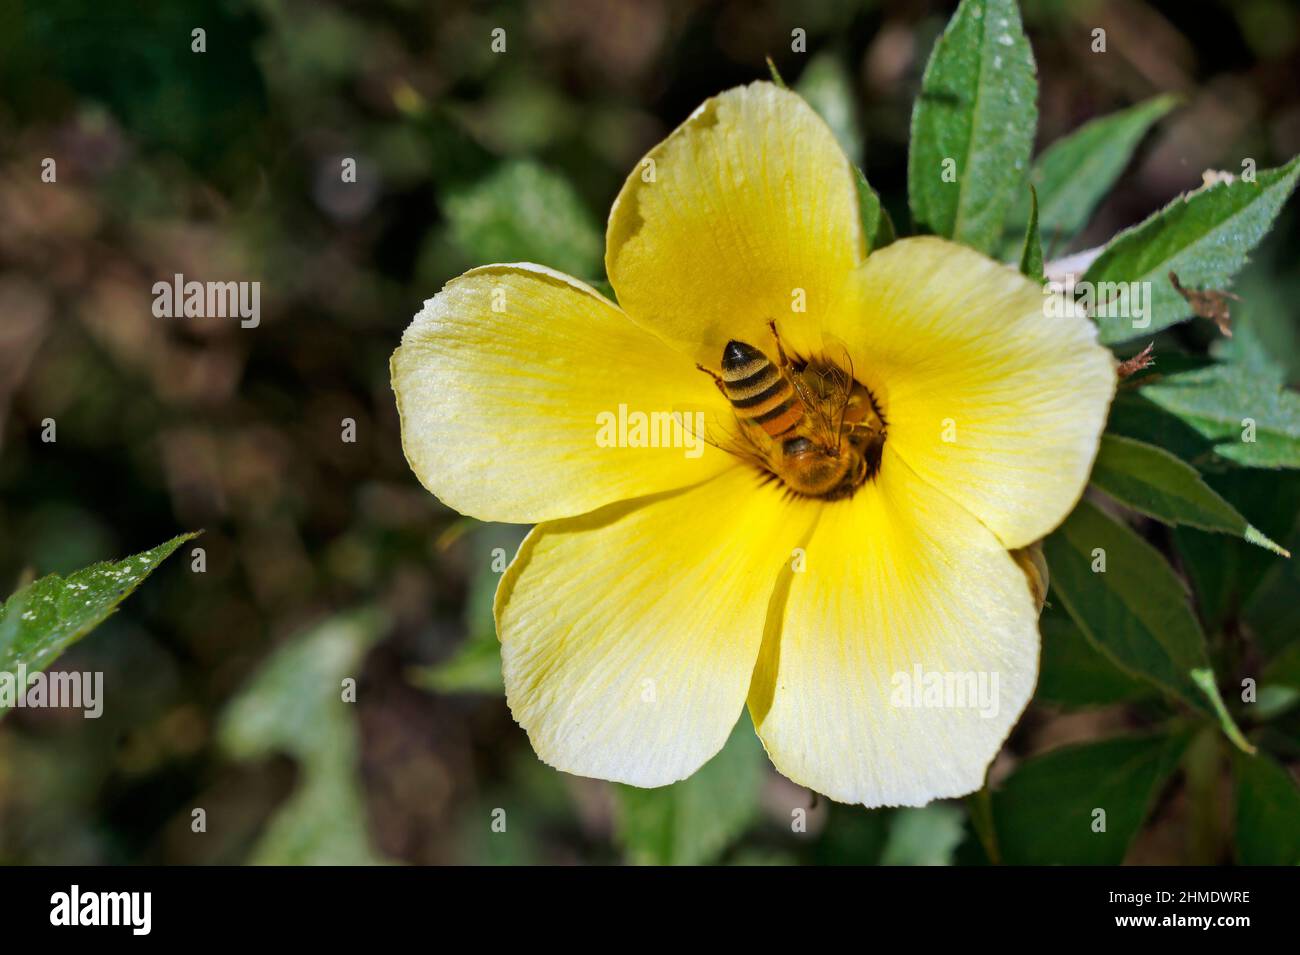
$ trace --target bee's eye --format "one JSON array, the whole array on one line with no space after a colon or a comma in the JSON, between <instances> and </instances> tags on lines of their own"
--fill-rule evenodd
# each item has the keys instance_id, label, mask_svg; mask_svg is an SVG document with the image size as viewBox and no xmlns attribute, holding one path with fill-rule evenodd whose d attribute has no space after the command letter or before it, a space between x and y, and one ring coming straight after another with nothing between
<instances>
[{"instance_id":1,"label":"bee's eye","mask_svg":"<svg viewBox=\"0 0 1300 955\"><path fill-rule=\"evenodd\" d=\"M811 440L806 437L795 437L784 441L782 447L783 454L791 456L803 453L811 450L813 446Z\"/></svg>"}]
</instances>

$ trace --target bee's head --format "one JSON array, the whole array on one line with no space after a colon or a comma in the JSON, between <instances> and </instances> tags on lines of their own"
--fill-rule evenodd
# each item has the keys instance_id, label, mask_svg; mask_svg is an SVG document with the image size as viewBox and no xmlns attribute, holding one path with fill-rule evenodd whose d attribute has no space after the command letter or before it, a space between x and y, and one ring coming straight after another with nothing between
<instances>
[{"instance_id":1,"label":"bee's head","mask_svg":"<svg viewBox=\"0 0 1300 955\"><path fill-rule=\"evenodd\" d=\"M836 459L839 455L839 447L828 447L805 436L798 436L784 440L782 444L783 455L788 458L797 457L806 458L813 455L819 455Z\"/></svg>"},{"instance_id":2,"label":"bee's head","mask_svg":"<svg viewBox=\"0 0 1300 955\"><path fill-rule=\"evenodd\" d=\"M799 493L815 497L822 497L832 493L841 485L852 463L849 457L827 449L808 437L799 436L783 441L781 447L784 459L783 478L789 487Z\"/></svg>"}]
</instances>

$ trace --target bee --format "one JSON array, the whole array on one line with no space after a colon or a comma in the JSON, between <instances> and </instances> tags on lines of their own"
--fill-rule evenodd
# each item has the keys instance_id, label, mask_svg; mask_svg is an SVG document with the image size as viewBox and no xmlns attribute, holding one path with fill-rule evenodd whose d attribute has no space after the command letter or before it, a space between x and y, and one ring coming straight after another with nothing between
<instances>
[{"instance_id":1,"label":"bee","mask_svg":"<svg viewBox=\"0 0 1300 955\"><path fill-rule=\"evenodd\" d=\"M775 345L776 361L752 344L732 339L723 349L720 375L703 366L697 366L711 376L733 409L738 429L725 443L711 442L761 467L798 495L832 499L849 496L878 470L886 427L869 390L854 379L852 371L826 360L793 361L786 355L773 321L769 323Z\"/></svg>"}]
</instances>

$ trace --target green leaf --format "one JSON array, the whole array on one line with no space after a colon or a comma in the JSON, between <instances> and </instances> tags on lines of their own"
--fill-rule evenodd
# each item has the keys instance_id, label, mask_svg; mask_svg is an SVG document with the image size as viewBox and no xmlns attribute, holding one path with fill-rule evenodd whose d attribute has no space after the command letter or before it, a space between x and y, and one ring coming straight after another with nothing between
<instances>
[{"instance_id":1,"label":"green leaf","mask_svg":"<svg viewBox=\"0 0 1300 955\"><path fill-rule=\"evenodd\" d=\"M1191 670L1192 679L1211 703L1225 737L1243 752L1253 754L1256 750L1245 738L1230 715L1219 692L1213 671L1208 668Z\"/></svg>"},{"instance_id":2,"label":"green leaf","mask_svg":"<svg viewBox=\"0 0 1300 955\"><path fill-rule=\"evenodd\" d=\"M1264 722L1275 719L1288 713L1300 702L1300 690L1288 685L1266 684L1258 687L1256 700L1252 707L1252 714L1257 721Z\"/></svg>"},{"instance_id":3,"label":"green leaf","mask_svg":"<svg viewBox=\"0 0 1300 955\"><path fill-rule=\"evenodd\" d=\"M465 191L444 196L443 203L452 239L475 264L536 262L581 278L598 277L602 272L603 239L602 232L568 181L530 161L510 161Z\"/></svg>"},{"instance_id":4,"label":"green leaf","mask_svg":"<svg viewBox=\"0 0 1300 955\"><path fill-rule=\"evenodd\" d=\"M1289 618L1283 618L1280 622L1282 629L1281 646L1266 646L1265 631L1261 631L1252 614L1247 614L1250 628L1254 631L1256 653L1246 676L1258 677L1255 689L1255 699L1245 706L1256 724L1275 719L1300 702L1300 640L1295 639L1300 630L1296 625L1297 612L1291 609ZM1295 594L1300 592L1294 576L1287 580L1285 594L1293 609L1295 602ZM1267 656L1266 662L1261 658Z\"/></svg>"},{"instance_id":5,"label":"green leaf","mask_svg":"<svg viewBox=\"0 0 1300 955\"><path fill-rule=\"evenodd\" d=\"M1300 792L1293 777L1287 769L1264 754L1252 756L1237 754L1235 759L1236 781L1236 844L1238 861L1245 865L1281 865L1292 866L1300 864Z\"/></svg>"},{"instance_id":6,"label":"green leaf","mask_svg":"<svg viewBox=\"0 0 1300 955\"><path fill-rule=\"evenodd\" d=\"M839 57L830 53L822 53L812 58L801 75L795 89L827 123L844 151L854 165L862 163L863 143L855 108L852 78Z\"/></svg>"},{"instance_id":7,"label":"green leaf","mask_svg":"<svg viewBox=\"0 0 1300 955\"><path fill-rule=\"evenodd\" d=\"M1226 854L1227 840L1221 820L1223 815L1220 804L1222 797L1225 756L1221 740L1211 727L1205 726L1194 732L1181 762L1182 776L1182 800L1186 813L1181 823L1184 834L1183 861L1188 864L1213 865Z\"/></svg>"},{"instance_id":8,"label":"green leaf","mask_svg":"<svg viewBox=\"0 0 1300 955\"><path fill-rule=\"evenodd\" d=\"M1231 312L1233 336L1212 342L1211 351L1215 358L1269 369L1270 373L1287 381L1300 381L1300 324L1295 321L1290 304L1300 297L1300 266L1287 242L1262 244L1251 257L1251 262L1233 283L1242 300L1232 303Z\"/></svg>"},{"instance_id":9,"label":"green leaf","mask_svg":"<svg viewBox=\"0 0 1300 955\"><path fill-rule=\"evenodd\" d=\"M448 660L431 666L413 667L407 671L407 679L415 686L438 693L501 693L504 687L501 669L499 642L494 638L467 639Z\"/></svg>"},{"instance_id":10,"label":"green leaf","mask_svg":"<svg viewBox=\"0 0 1300 955\"><path fill-rule=\"evenodd\" d=\"M19 589L0 609L0 672L15 673L21 665L30 673L43 671L69 647L84 637L116 611L118 605L140 585L146 577L185 542L199 535L195 532L178 536L152 549L118 562L101 562L64 577L53 573Z\"/></svg>"},{"instance_id":11,"label":"green leaf","mask_svg":"<svg viewBox=\"0 0 1300 955\"><path fill-rule=\"evenodd\" d=\"M890 821L889 832L880 862L881 865L940 866L953 864L953 855L964 835L963 814L957 807L943 803L933 803L922 808L896 810Z\"/></svg>"},{"instance_id":12,"label":"green leaf","mask_svg":"<svg viewBox=\"0 0 1300 955\"><path fill-rule=\"evenodd\" d=\"M1106 428L1107 432L1158 446L1189 462L1208 461L1213 455L1213 446L1208 440L1184 421L1156 405L1136 391L1121 389L1112 403Z\"/></svg>"},{"instance_id":13,"label":"green leaf","mask_svg":"<svg viewBox=\"0 0 1300 955\"><path fill-rule=\"evenodd\" d=\"M750 867L759 866L769 867L774 866L795 866L800 864L799 860L794 854L776 849L753 847L742 847L727 861L726 865Z\"/></svg>"},{"instance_id":14,"label":"green leaf","mask_svg":"<svg viewBox=\"0 0 1300 955\"><path fill-rule=\"evenodd\" d=\"M742 717L722 750L690 778L669 786L650 790L616 784L619 836L632 861L639 864L692 865L713 862L757 817L765 756L748 716Z\"/></svg>"},{"instance_id":15,"label":"green leaf","mask_svg":"<svg viewBox=\"0 0 1300 955\"><path fill-rule=\"evenodd\" d=\"M826 821L812 848L811 863L818 866L869 865L878 863L888 836L889 810L873 810L832 802L827 807Z\"/></svg>"},{"instance_id":16,"label":"green leaf","mask_svg":"<svg viewBox=\"0 0 1300 955\"><path fill-rule=\"evenodd\" d=\"M1039 206L1036 192L1032 184L1029 188L1031 203L1027 226L1019 265L1020 273L1041 284L1045 281L1043 255L1039 226Z\"/></svg>"},{"instance_id":17,"label":"green leaf","mask_svg":"<svg viewBox=\"0 0 1300 955\"><path fill-rule=\"evenodd\" d=\"M910 206L917 229L950 238L986 252L994 247L1017 186L1025 181L1037 118L1035 65L1014 0L963 0L936 44L926 68L912 118L908 176ZM945 159L955 162L955 182L944 182Z\"/></svg>"},{"instance_id":18,"label":"green leaf","mask_svg":"<svg viewBox=\"0 0 1300 955\"><path fill-rule=\"evenodd\" d=\"M1273 659L1269 663L1263 674L1262 682L1300 689L1300 640L1295 640L1290 643Z\"/></svg>"},{"instance_id":19,"label":"green leaf","mask_svg":"<svg viewBox=\"0 0 1300 955\"><path fill-rule=\"evenodd\" d=\"M1283 652L1300 632L1300 602L1296 602L1295 595L1300 592L1300 570L1296 569L1293 561L1281 567L1274 567L1254 593L1245 600L1244 616L1256 638L1262 653L1268 656ZM1300 545L1300 534L1291 546ZM1300 676L1294 686L1300 689Z\"/></svg>"},{"instance_id":20,"label":"green leaf","mask_svg":"<svg viewBox=\"0 0 1300 955\"><path fill-rule=\"evenodd\" d=\"M1175 272L1184 288L1224 290L1245 261L1247 255L1268 231L1300 174L1300 155L1281 168L1258 172L1254 183L1239 179L1200 189L1180 197L1142 223L1115 236L1083 276L1097 291L1094 306L1102 342L1115 343L1150 334L1193 316L1192 308L1169 281L1169 272ZM1103 283L1142 283L1143 315L1109 315L1101 314L1115 294L1097 286Z\"/></svg>"},{"instance_id":21,"label":"green leaf","mask_svg":"<svg viewBox=\"0 0 1300 955\"><path fill-rule=\"evenodd\" d=\"M1090 481L1116 500L1147 516L1171 525L1187 525L1204 530L1230 534L1284 556L1290 556L1287 552L1254 527L1206 483L1195 469L1161 448L1125 437L1104 434Z\"/></svg>"},{"instance_id":22,"label":"green leaf","mask_svg":"<svg viewBox=\"0 0 1300 955\"><path fill-rule=\"evenodd\" d=\"M1120 865L1159 792L1169 778L1189 740L1182 734L1117 738L1056 749L1023 762L993 794L993 813L1003 862L1022 865L1068 864L1075 865Z\"/></svg>"},{"instance_id":23,"label":"green leaf","mask_svg":"<svg viewBox=\"0 0 1300 955\"><path fill-rule=\"evenodd\" d=\"M536 866L553 862L555 833L573 833L582 829L586 806L580 808L571 787L571 777L555 771L537 758L529 746L501 747L493 756L493 771L477 777L472 797L456 801L446 840L456 847L455 861L461 864L510 866ZM503 813L506 830L503 834L493 824Z\"/></svg>"},{"instance_id":24,"label":"green leaf","mask_svg":"<svg viewBox=\"0 0 1300 955\"><path fill-rule=\"evenodd\" d=\"M1249 620L1258 650L1266 656L1279 642L1300 631L1300 608L1295 600L1297 561L1280 560L1264 549L1233 539L1187 527L1177 527L1173 539L1188 577L1192 583L1200 616L1208 631L1219 632L1228 627L1237 631L1242 613ZM1293 530L1300 507L1300 471L1277 472L1236 468L1220 473L1205 473L1204 480L1253 524L1293 551L1300 542Z\"/></svg>"},{"instance_id":25,"label":"green leaf","mask_svg":"<svg viewBox=\"0 0 1300 955\"><path fill-rule=\"evenodd\" d=\"M1243 466L1271 468L1300 468L1300 395L1282 388L1280 379L1266 370L1242 364L1222 364L1161 378L1141 389L1142 396L1180 419L1213 444L1217 454Z\"/></svg>"},{"instance_id":26,"label":"green leaf","mask_svg":"<svg viewBox=\"0 0 1300 955\"><path fill-rule=\"evenodd\" d=\"M1255 637L1255 641L1262 658L1271 659L1291 652L1296 662L1294 687L1300 688L1300 619L1300 602L1296 601L1295 595L1300 592L1300 568L1294 560L1282 564L1276 563L1263 577L1255 591L1245 601L1243 615ZM1300 528L1288 538L1293 548L1300 546Z\"/></svg>"},{"instance_id":27,"label":"green leaf","mask_svg":"<svg viewBox=\"0 0 1300 955\"><path fill-rule=\"evenodd\" d=\"M1209 667L1204 635L1187 602L1185 588L1159 552L1127 528L1109 518L1085 499L1058 530L1046 539L1044 548L1051 571L1051 587L1088 640L1121 668L1177 696L1209 716L1214 711L1191 676L1191 670ZM1093 567L1104 566L1106 570L1094 572Z\"/></svg>"},{"instance_id":28,"label":"green leaf","mask_svg":"<svg viewBox=\"0 0 1300 955\"><path fill-rule=\"evenodd\" d=\"M286 753L298 761L300 773L296 789L271 820L251 854L249 863L277 865L346 865L383 863L370 846L364 798L358 775L360 739L354 716L355 703L344 700L343 680L359 680L363 656L383 632L383 617L375 611L363 610L329 619L276 649L222 713L217 739L227 753L237 760L263 759L277 753Z\"/></svg>"},{"instance_id":29,"label":"green leaf","mask_svg":"<svg viewBox=\"0 0 1300 955\"><path fill-rule=\"evenodd\" d=\"M992 794L986 778L984 786L967 796L965 800L974 839L968 840L958 848L956 865L1001 864L1001 853L998 844L992 806Z\"/></svg>"},{"instance_id":30,"label":"green leaf","mask_svg":"<svg viewBox=\"0 0 1300 955\"><path fill-rule=\"evenodd\" d=\"M873 251L892 243L896 237L894 226L888 212L883 206L876 191L870 186L861 170L855 167L855 175L858 193L860 213L863 229L869 251Z\"/></svg>"},{"instance_id":31,"label":"green leaf","mask_svg":"<svg viewBox=\"0 0 1300 955\"><path fill-rule=\"evenodd\" d=\"M1030 183L1037 188L1040 230L1050 248L1058 249L1069 242L1085 226L1097 204L1106 196L1131 159L1133 153L1150 128L1180 102L1177 96L1163 95L1119 112L1089 122L1054 143L1037 158L1030 174ZM1020 204L1021 218L1028 212Z\"/></svg>"},{"instance_id":32,"label":"green leaf","mask_svg":"<svg viewBox=\"0 0 1300 955\"><path fill-rule=\"evenodd\" d=\"M1070 707L1085 707L1133 701L1152 694L1150 687L1131 676L1112 662L1087 639L1062 609L1048 608L1041 617L1042 653L1039 679L1035 694L1036 701Z\"/></svg>"}]
</instances>

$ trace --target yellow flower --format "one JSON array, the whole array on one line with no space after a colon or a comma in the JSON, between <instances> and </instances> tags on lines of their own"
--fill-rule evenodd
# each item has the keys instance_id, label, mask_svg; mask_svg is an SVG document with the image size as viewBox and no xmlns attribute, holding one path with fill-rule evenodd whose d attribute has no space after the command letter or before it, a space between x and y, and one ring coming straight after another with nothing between
<instances>
[{"instance_id":1,"label":"yellow flower","mask_svg":"<svg viewBox=\"0 0 1300 955\"><path fill-rule=\"evenodd\" d=\"M1070 511L1086 483L1115 385L1114 363L1085 318L1048 316L1037 284L972 250L932 237L904 239L867 255L852 167L819 117L796 94L758 82L711 98L631 172L609 216L606 265L618 306L581 281L532 264L484 266L451 281L416 317L391 361L407 460L424 485L456 511L487 521L537 523L501 581L495 605L508 703L542 760L564 771L642 786L662 786L689 776L721 748L746 704L771 761L788 778L837 800L876 805L916 805L973 791L1033 692L1038 664L1037 606L1013 554L1049 533ZM823 495L801 494L724 439L718 447L636 433L634 415L675 412L680 422L704 421L715 438L740 429L736 411L714 381L729 342L746 343L778 361L771 320L796 370L853 373L884 425L877 459ZM621 444L598 440L598 431L617 418Z\"/></svg>"}]
</instances>

